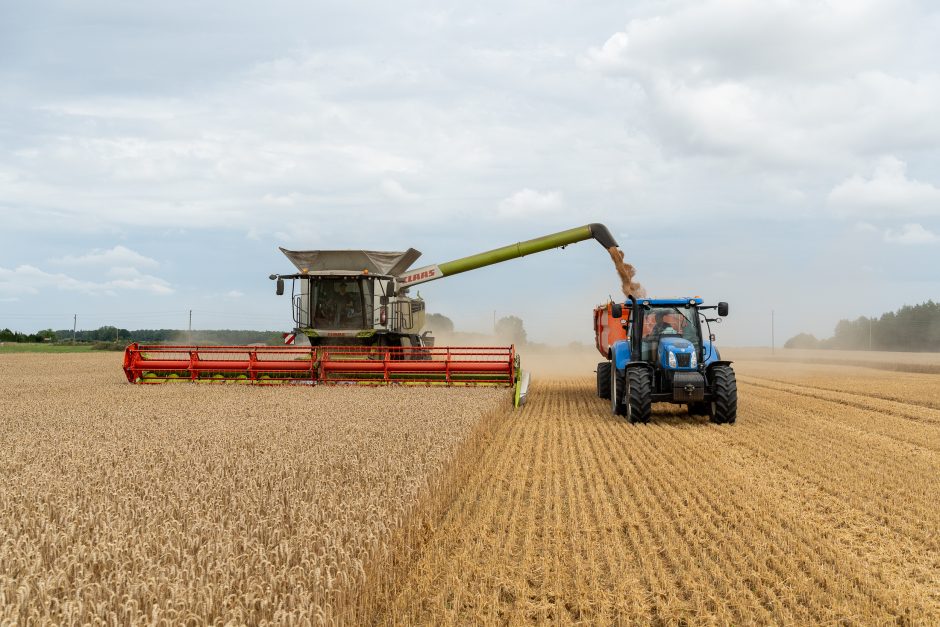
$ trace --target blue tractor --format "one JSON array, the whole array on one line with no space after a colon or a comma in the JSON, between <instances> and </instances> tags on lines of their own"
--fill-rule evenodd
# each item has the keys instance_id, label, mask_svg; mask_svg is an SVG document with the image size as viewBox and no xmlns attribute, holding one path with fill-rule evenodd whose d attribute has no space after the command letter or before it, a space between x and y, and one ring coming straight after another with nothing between
<instances>
[{"instance_id":1,"label":"blue tractor","mask_svg":"<svg viewBox=\"0 0 940 627\"><path fill-rule=\"evenodd\" d=\"M652 403L660 402L687 405L690 415L708 415L714 423L730 424L735 422L737 411L737 386L731 362L721 359L710 324L728 315L728 303L706 306L701 298L662 299L637 299L632 297L624 304L612 303L595 311L595 325L599 349L607 348L607 361L597 365L597 394L611 401L612 414L626 417L632 423L645 423L650 420ZM707 317L710 310L717 310L717 317ZM703 334L703 323L709 332Z\"/></svg>"}]
</instances>

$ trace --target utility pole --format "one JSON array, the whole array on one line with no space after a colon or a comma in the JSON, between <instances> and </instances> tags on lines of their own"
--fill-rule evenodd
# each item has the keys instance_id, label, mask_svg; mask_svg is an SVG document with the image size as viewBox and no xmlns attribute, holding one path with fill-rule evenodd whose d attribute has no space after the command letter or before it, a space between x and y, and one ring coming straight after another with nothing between
<instances>
[{"instance_id":1,"label":"utility pole","mask_svg":"<svg viewBox=\"0 0 940 627\"><path fill-rule=\"evenodd\" d=\"M872 336L873 318L869 317L869 351L872 351Z\"/></svg>"},{"instance_id":2,"label":"utility pole","mask_svg":"<svg viewBox=\"0 0 940 627\"><path fill-rule=\"evenodd\" d=\"M74 344L76 340L77 318L77 314L73 314L73 330L72 343Z\"/></svg>"},{"instance_id":3,"label":"utility pole","mask_svg":"<svg viewBox=\"0 0 940 627\"><path fill-rule=\"evenodd\" d=\"M192 311L190 308L189 313L189 321L188 330L191 335L192 327Z\"/></svg>"},{"instance_id":4,"label":"utility pole","mask_svg":"<svg viewBox=\"0 0 940 627\"><path fill-rule=\"evenodd\" d=\"M776 354L775 353L775 313L772 309L771 331L772 335L772 355Z\"/></svg>"}]
</instances>

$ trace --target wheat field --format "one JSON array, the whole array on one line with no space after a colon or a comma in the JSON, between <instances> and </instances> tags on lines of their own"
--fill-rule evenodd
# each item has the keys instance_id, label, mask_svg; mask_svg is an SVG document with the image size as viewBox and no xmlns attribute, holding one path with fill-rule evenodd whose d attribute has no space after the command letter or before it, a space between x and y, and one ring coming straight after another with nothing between
<instances>
[{"instance_id":1,"label":"wheat field","mask_svg":"<svg viewBox=\"0 0 940 627\"><path fill-rule=\"evenodd\" d=\"M260 624L271 621L282 624L355 624L370 620L386 590L392 587L437 511L435 505L454 491L455 461L472 454L487 414L508 399L508 392L491 389L436 389L431 396L412 389L266 388L219 385L134 386L120 380L120 360L113 355L4 355L0 361L0 621L5 624L54 623Z\"/></svg>"},{"instance_id":2,"label":"wheat field","mask_svg":"<svg viewBox=\"0 0 940 627\"><path fill-rule=\"evenodd\" d=\"M453 389L262 388L219 385L133 386L123 383L118 361L112 355L6 355L0 366L0 622L252 624L937 624L940 613L940 376L848 366L744 361L736 364L741 398L737 425L714 425L667 405L658 405L650 425L632 425L610 416L607 402L596 398L584 356L555 361L537 372L526 408L513 412L506 391Z\"/></svg>"}]
</instances>

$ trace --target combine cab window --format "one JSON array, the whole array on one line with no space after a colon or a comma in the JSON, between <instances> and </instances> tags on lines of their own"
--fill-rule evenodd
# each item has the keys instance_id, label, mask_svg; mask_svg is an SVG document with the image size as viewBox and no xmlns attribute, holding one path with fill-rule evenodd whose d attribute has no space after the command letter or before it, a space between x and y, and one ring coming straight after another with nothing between
<instances>
[{"instance_id":1,"label":"combine cab window","mask_svg":"<svg viewBox=\"0 0 940 627\"><path fill-rule=\"evenodd\" d=\"M372 280L360 278L326 278L311 281L311 308L313 312L313 327L319 329L352 330L371 329L373 324L372 309Z\"/></svg>"}]
</instances>

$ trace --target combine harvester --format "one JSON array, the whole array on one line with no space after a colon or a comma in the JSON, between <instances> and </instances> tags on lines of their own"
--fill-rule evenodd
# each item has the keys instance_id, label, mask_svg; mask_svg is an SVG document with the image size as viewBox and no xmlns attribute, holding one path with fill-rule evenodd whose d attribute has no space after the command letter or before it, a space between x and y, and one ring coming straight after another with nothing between
<instances>
[{"instance_id":1,"label":"combine harvester","mask_svg":"<svg viewBox=\"0 0 940 627\"><path fill-rule=\"evenodd\" d=\"M278 296L285 294L285 281L290 279L294 334L301 342L292 346L179 346L130 344L125 351L124 369L128 382L147 384L177 381L259 384L380 384L485 385L515 387L515 406L525 403L529 374L523 371L515 347L437 347L428 332L421 333L425 320L425 303L419 296L408 296L409 289L416 285L593 238L607 250L618 247L606 226L595 223L459 259L409 270L421 253L414 249L403 252L348 250L293 251L281 249L299 272L272 276Z\"/></svg>"},{"instance_id":2,"label":"combine harvester","mask_svg":"<svg viewBox=\"0 0 940 627\"><path fill-rule=\"evenodd\" d=\"M730 313L728 303L706 306L701 298L657 299L637 299L631 296L627 303L609 303L594 309L594 324L597 350L608 360L597 364L597 396L610 400L613 415L626 416L630 422L642 423L650 421L652 402L662 402L687 405L690 414L708 415L714 423L735 423L737 410L737 392L735 376L730 361L722 361L710 327L710 322L719 322ZM703 312L716 309L718 317L710 318ZM703 334L702 321L707 325L708 335Z\"/></svg>"}]
</instances>

